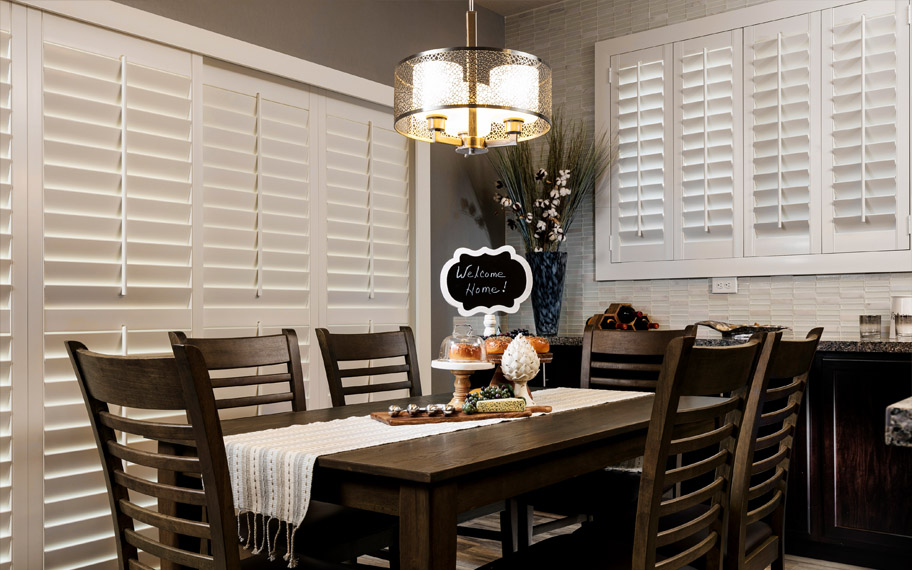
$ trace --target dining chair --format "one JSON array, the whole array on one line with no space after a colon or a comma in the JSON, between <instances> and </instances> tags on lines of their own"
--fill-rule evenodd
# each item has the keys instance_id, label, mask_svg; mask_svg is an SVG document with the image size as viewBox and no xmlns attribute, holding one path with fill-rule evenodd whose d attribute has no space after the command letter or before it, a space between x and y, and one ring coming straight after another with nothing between
<instances>
[{"instance_id":1,"label":"dining chair","mask_svg":"<svg viewBox=\"0 0 912 570\"><path fill-rule=\"evenodd\" d=\"M736 451L730 502L731 506L725 564L726 570L762 570L770 566L775 570L783 570L784 554L784 527L787 487L791 454L800 411L808 377L823 330L819 327L810 331L803 340L787 340L781 341L769 365L769 372L764 382L752 384L741 432Z\"/></svg>"},{"instance_id":2,"label":"dining chair","mask_svg":"<svg viewBox=\"0 0 912 570\"><path fill-rule=\"evenodd\" d=\"M157 558L163 566L233 570L241 568L287 569L285 560L269 561L264 555L241 559L233 499L224 446L212 390L199 376L188 373L188 363L202 361L195 348L176 348L177 356L112 356L91 352L79 341L66 341L66 348L85 402L101 459L114 523L116 547L120 569L149 570L154 564L149 558ZM206 508L208 515L204 522L199 518L184 518L172 507L176 502ZM327 570L343 570L343 566L302 556L304 566ZM205 540L206 549L186 550L171 538L181 535L194 538L197 546ZM170 415L175 412L186 413L187 423L169 423L149 416ZM196 449L196 455L177 454L176 450L182 447ZM164 473L181 474L164 482L157 476ZM195 481L195 486L181 486L180 481ZM125 408L136 411L133 415L122 413Z\"/></svg>"},{"instance_id":3,"label":"dining chair","mask_svg":"<svg viewBox=\"0 0 912 570\"><path fill-rule=\"evenodd\" d=\"M635 520L628 522L626 530L616 524L597 521L584 524L574 533L550 538L483 568L553 568L557 567L650 570L677 570L697 565L712 570L721 569L725 541L730 482L736 444L747 401L748 389L758 370L765 369L776 342L776 336L765 335L740 345L728 347L694 347L695 337L682 337L671 340L665 353L646 437L643 474L640 482ZM678 413L678 402L682 396L716 396L728 394L695 410ZM668 459L703 450L694 461L679 463ZM685 492L678 494L668 491L680 486ZM689 489L687 483L700 480L696 488Z\"/></svg>"},{"instance_id":4,"label":"dining chair","mask_svg":"<svg viewBox=\"0 0 912 570\"><path fill-rule=\"evenodd\" d=\"M333 407L347 405L346 397L399 390L408 390L408 396L421 396L421 390L417 354L413 333L410 327L402 326L399 331L372 333L332 333L326 328L317 328L316 333L320 347ZM389 375L404 374L404 379L382 383L362 383L346 385L346 380L353 378L364 378ZM376 365L373 360L402 359L396 364L381 363ZM357 367L343 368L339 364L355 362Z\"/></svg>"},{"instance_id":5,"label":"dining chair","mask_svg":"<svg viewBox=\"0 0 912 570\"><path fill-rule=\"evenodd\" d=\"M690 325L683 329L633 331L599 329L593 317L585 327L583 339L580 384L580 388L605 388L619 390L655 391L666 348L671 340L683 336L696 336L696 325Z\"/></svg>"},{"instance_id":6,"label":"dining chair","mask_svg":"<svg viewBox=\"0 0 912 570\"><path fill-rule=\"evenodd\" d=\"M281 334L254 337L208 338L189 337L178 330L168 334L173 346L194 346L201 355L206 368L194 370L202 382L209 383L212 389L251 386L257 387L279 385L283 391L226 398L216 398L215 403L218 410L290 402L293 411L306 411L306 405L301 362L296 332L292 329L283 329ZM306 537L306 548L313 548L315 544L320 558L340 562L354 560L362 554L372 554L389 559L393 567L398 567L398 520L393 517L319 501L312 500L303 524L306 528L295 537ZM280 371L256 375L249 372L252 368L277 366ZM234 374L240 369L239 375L214 377L212 373Z\"/></svg>"},{"instance_id":7,"label":"dining chair","mask_svg":"<svg viewBox=\"0 0 912 570\"><path fill-rule=\"evenodd\" d=\"M636 494L642 470L642 458L636 458L588 475L529 494L517 500L518 540L520 549L528 546L534 537L606 513L615 517L620 510L631 514L636 507ZM689 325L683 329L632 331L600 329L597 324L601 313L588 320L583 335L580 387L618 390L655 391L667 347L672 339L696 335L696 325ZM533 524L534 510L563 516L540 524ZM595 501L590 491L591 487L604 490Z\"/></svg>"},{"instance_id":8,"label":"dining chair","mask_svg":"<svg viewBox=\"0 0 912 570\"><path fill-rule=\"evenodd\" d=\"M215 338L189 337L181 331L173 331L168 334L172 346L182 344L196 346L201 351L209 369L213 371L225 371L223 377L211 376L212 387L216 390L216 405L219 410L290 402L292 411L306 411L305 390L297 335L293 329L282 329L281 334L249 337ZM222 389L242 389L252 387L251 393L229 397L218 397ZM276 365L280 371L264 374L250 373L251 369Z\"/></svg>"}]
</instances>

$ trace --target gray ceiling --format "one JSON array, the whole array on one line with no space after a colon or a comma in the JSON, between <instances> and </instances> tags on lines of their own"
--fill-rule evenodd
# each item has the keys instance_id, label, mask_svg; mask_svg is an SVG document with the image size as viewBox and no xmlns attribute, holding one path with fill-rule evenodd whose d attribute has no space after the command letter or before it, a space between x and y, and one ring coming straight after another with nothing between
<instances>
[{"instance_id":1,"label":"gray ceiling","mask_svg":"<svg viewBox=\"0 0 912 570\"><path fill-rule=\"evenodd\" d=\"M563 0L477 0L477 4L503 16L508 16L531 10L539 7L558 3Z\"/></svg>"}]
</instances>

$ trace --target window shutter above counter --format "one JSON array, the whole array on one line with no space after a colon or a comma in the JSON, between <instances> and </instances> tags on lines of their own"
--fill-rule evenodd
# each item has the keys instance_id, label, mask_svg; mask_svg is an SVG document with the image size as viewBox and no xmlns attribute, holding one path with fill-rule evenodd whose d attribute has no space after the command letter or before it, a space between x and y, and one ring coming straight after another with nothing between
<instances>
[{"instance_id":1,"label":"window shutter above counter","mask_svg":"<svg viewBox=\"0 0 912 570\"><path fill-rule=\"evenodd\" d=\"M611 57L611 103L613 122L612 128L617 134L618 158L611 171L612 238L614 243L611 256L613 261L646 261L672 259L671 245L673 189L672 170L666 167L666 160L672 153L672 84L671 45L632 52Z\"/></svg>"},{"instance_id":2,"label":"window shutter above counter","mask_svg":"<svg viewBox=\"0 0 912 570\"><path fill-rule=\"evenodd\" d=\"M745 214L747 225L744 255L753 256L820 253L820 152L819 100L820 96L820 14L816 13L745 28L745 166L745 195L750 199Z\"/></svg>"},{"instance_id":3,"label":"window shutter above counter","mask_svg":"<svg viewBox=\"0 0 912 570\"><path fill-rule=\"evenodd\" d=\"M675 140L675 259L727 258L741 255L741 107L741 29L676 43L674 47L675 81Z\"/></svg>"},{"instance_id":4,"label":"window shutter above counter","mask_svg":"<svg viewBox=\"0 0 912 570\"><path fill-rule=\"evenodd\" d=\"M910 81L908 4L904 2L868 1L823 11L824 62L823 66L824 116L823 157L824 165L823 249L824 253L908 249L909 181L909 100Z\"/></svg>"}]
</instances>

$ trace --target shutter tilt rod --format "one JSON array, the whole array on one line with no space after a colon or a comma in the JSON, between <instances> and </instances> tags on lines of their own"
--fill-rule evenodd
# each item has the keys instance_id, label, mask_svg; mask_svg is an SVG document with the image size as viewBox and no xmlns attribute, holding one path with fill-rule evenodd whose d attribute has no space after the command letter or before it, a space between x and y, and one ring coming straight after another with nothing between
<instances>
[{"instance_id":1,"label":"shutter tilt rod","mask_svg":"<svg viewBox=\"0 0 912 570\"><path fill-rule=\"evenodd\" d=\"M866 70L865 60L866 56L866 15L862 13L861 28L861 68L860 87L861 91L860 95L861 103L860 132L860 177L861 222L866 223L866 206L865 202L866 180L865 155L866 151L865 130L865 120L866 110L865 91L866 84L865 80Z\"/></svg>"},{"instance_id":2,"label":"shutter tilt rod","mask_svg":"<svg viewBox=\"0 0 912 570\"><path fill-rule=\"evenodd\" d=\"M642 222L642 178L641 147L640 100L641 63L638 59L636 67L636 79L635 83L636 89L635 97L636 105L635 111L636 121L637 177L637 194L636 198L637 218L637 237L643 237Z\"/></svg>"},{"instance_id":3,"label":"shutter tilt rod","mask_svg":"<svg viewBox=\"0 0 912 570\"><path fill-rule=\"evenodd\" d=\"M703 194L704 202L703 206L704 220L704 232L709 233L708 214L708 187L709 183L708 178L708 68L707 70L708 63L707 48L703 47L703 52L703 150L703 181L704 189Z\"/></svg>"},{"instance_id":4,"label":"shutter tilt rod","mask_svg":"<svg viewBox=\"0 0 912 570\"><path fill-rule=\"evenodd\" d=\"M369 250L368 254L369 288L369 299L375 299L374 252L373 209L372 182L372 121L368 121L368 151L367 174L368 240Z\"/></svg>"},{"instance_id":5,"label":"shutter tilt rod","mask_svg":"<svg viewBox=\"0 0 912 570\"><path fill-rule=\"evenodd\" d=\"M780 31L777 36L777 220L779 229L783 229L783 220L782 167L782 34Z\"/></svg>"},{"instance_id":6,"label":"shutter tilt rod","mask_svg":"<svg viewBox=\"0 0 912 570\"><path fill-rule=\"evenodd\" d=\"M121 287L120 296L126 296L127 292L127 247L128 243L127 220L127 204L128 200L127 187L127 179L128 175L127 166L128 153L127 148L127 86L127 63L126 56L122 55L120 59L121 67Z\"/></svg>"},{"instance_id":7,"label":"shutter tilt rod","mask_svg":"<svg viewBox=\"0 0 912 570\"><path fill-rule=\"evenodd\" d=\"M261 154L262 150L261 143L261 109L262 101L260 92L256 93L256 146L255 163L256 179L255 183L256 217L256 238L257 242L256 249L256 298L262 297L263 291L263 247L262 243L263 239L262 224L262 203L261 188L262 184L261 175Z\"/></svg>"}]
</instances>

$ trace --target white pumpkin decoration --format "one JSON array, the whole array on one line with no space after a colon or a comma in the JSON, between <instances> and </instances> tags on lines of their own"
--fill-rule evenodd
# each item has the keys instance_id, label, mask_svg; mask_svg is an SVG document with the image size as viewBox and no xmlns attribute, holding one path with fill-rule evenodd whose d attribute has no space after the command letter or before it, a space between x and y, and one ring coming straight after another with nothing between
<instances>
[{"instance_id":1,"label":"white pumpkin decoration","mask_svg":"<svg viewBox=\"0 0 912 570\"><path fill-rule=\"evenodd\" d=\"M514 383L514 393L516 397L520 397L526 400L527 405L535 405L526 385L538 372L540 365L540 360L535 350L529 342L523 335L519 334L513 340L504 352L501 362L501 369L505 378Z\"/></svg>"}]
</instances>

